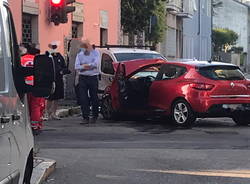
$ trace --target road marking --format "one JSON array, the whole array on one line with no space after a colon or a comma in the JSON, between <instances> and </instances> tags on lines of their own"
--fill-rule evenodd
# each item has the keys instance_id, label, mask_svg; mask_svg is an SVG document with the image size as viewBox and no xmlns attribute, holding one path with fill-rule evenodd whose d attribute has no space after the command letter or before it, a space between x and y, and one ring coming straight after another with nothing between
<instances>
[{"instance_id":1,"label":"road marking","mask_svg":"<svg viewBox=\"0 0 250 184\"><path fill-rule=\"evenodd\" d=\"M186 175L203 176L221 177L239 178L250 178L250 170L211 170L197 171L193 171L175 170L158 170L136 169L133 171L144 172L158 173L169 174L173 174Z\"/></svg>"},{"instance_id":2,"label":"road marking","mask_svg":"<svg viewBox=\"0 0 250 184\"><path fill-rule=\"evenodd\" d=\"M124 177L122 176L118 176L108 175L104 175L98 174L100 175L96 175L96 178L109 179L121 179Z\"/></svg>"}]
</instances>

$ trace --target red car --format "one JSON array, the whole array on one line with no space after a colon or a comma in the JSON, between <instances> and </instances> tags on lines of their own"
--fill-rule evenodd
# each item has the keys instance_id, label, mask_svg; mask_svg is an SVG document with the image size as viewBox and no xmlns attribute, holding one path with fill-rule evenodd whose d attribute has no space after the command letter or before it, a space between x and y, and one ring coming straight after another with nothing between
<instances>
[{"instance_id":1,"label":"red car","mask_svg":"<svg viewBox=\"0 0 250 184\"><path fill-rule=\"evenodd\" d=\"M190 126L195 122L196 118L217 117L229 117L233 119L237 125L246 125L250 124L250 81L245 78L239 67L230 64L215 62L197 61L175 62L167 62L160 60L135 60L121 63L117 66L116 75L111 86L108 86L102 99L102 114L105 119L111 119L119 117L121 114L149 116L160 115L170 117L171 122L179 126Z\"/></svg>"}]
</instances>

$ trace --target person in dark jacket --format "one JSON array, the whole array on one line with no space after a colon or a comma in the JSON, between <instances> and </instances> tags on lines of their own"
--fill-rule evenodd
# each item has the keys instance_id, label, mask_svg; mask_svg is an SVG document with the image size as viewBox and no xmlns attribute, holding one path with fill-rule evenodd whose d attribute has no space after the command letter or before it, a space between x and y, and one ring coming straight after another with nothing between
<instances>
[{"instance_id":1,"label":"person in dark jacket","mask_svg":"<svg viewBox=\"0 0 250 184\"><path fill-rule=\"evenodd\" d=\"M57 50L59 44L55 41L53 41L49 46L50 49L47 54L53 59L55 66L55 91L48 99L47 104L47 108L48 118L51 120L60 120L60 119L56 114L56 113L58 106L58 100L63 99L64 97L64 84L63 77L65 74L69 74L70 72L67 68L67 66L64 58Z\"/></svg>"}]
</instances>

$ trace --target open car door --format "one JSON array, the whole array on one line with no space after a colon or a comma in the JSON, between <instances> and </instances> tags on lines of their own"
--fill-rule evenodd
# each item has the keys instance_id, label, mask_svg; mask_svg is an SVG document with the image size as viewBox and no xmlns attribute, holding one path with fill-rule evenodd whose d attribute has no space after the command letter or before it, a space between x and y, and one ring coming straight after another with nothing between
<instances>
[{"instance_id":1,"label":"open car door","mask_svg":"<svg viewBox=\"0 0 250 184\"><path fill-rule=\"evenodd\" d=\"M119 64L116 71L115 77L111 86L110 93L111 93L112 105L114 110L117 111L123 107L126 103L127 98L128 96L126 88L126 69L124 64L123 63L119 63Z\"/></svg>"},{"instance_id":2,"label":"open car door","mask_svg":"<svg viewBox=\"0 0 250 184\"><path fill-rule=\"evenodd\" d=\"M32 92L32 94L36 97L48 97L52 94L54 93L55 87L55 65L52 57L51 57L47 54L43 54L45 55L39 55L35 57L34 62L34 86Z\"/></svg>"}]
</instances>

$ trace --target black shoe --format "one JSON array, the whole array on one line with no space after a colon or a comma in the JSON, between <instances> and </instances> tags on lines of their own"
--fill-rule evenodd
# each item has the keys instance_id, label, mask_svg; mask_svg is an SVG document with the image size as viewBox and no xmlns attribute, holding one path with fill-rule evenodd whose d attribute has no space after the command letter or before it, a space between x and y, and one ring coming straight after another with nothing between
<instances>
[{"instance_id":1,"label":"black shoe","mask_svg":"<svg viewBox=\"0 0 250 184\"><path fill-rule=\"evenodd\" d=\"M80 124L82 125L89 124L89 118L83 118L82 122Z\"/></svg>"}]
</instances>

